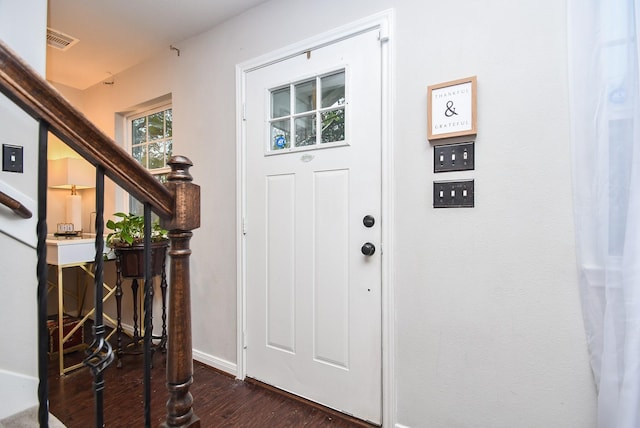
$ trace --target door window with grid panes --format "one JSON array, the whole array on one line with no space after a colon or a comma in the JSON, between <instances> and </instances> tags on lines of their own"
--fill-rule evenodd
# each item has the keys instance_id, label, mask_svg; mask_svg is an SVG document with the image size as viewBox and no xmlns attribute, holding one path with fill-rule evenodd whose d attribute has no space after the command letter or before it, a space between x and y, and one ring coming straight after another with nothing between
<instances>
[{"instance_id":1,"label":"door window with grid panes","mask_svg":"<svg viewBox=\"0 0 640 428\"><path fill-rule=\"evenodd\" d=\"M172 154L172 132L173 122L171 105L166 105L131 116L129 122L130 153L135 159L161 182L165 183L169 170L167 163ZM142 204L130 196L129 201L129 209L130 213L142 214L143 210Z\"/></svg>"},{"instance_id":2,"label":"door window with grid panes","mask_svg":"<svg viewBox=\"0 0 640 428\"><path fill-rule=\"evenodd\" d=\"M266 154L274 154L286 152L306 150L346 144L345 132L346 128L345 112L346 102L345 70L336 71L287 85L278 87L270 90L270 113L269 122L270 144Z\"/></svg>"}]
</instances>

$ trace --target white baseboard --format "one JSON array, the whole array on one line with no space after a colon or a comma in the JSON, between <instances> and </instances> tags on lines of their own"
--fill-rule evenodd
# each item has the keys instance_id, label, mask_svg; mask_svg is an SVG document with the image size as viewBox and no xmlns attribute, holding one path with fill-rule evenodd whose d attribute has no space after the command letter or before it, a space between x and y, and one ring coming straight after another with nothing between
<instances>
[{"instance_id":1,"label":"white baseboard","mask_svg":"<svg viewBox=\"0 0 640 428\"><path fill-rule=\"evenodd\" d=\"M217 369L230 374L237 378L237 364L222 359L206 353L199 351L195 349L192 349L193 360L194 359L206 365ZM124 332L130 335L133 333L133 326L128 324L122 323L122 327Z\"/></svg>"},{"instance_id":2,"label":"white baseboard","mask_svg":"<svg viewBox=\"0 0 640 428\"><path fill-rule=\"evenodd\" d=\"M409 426L401 425L403 424L396 423L395 426L395 428L410 428Z\"/></svg>"},{"instance_id":3,"label":"white baseboard","mask_svg":"<svg viewBox=\"0 0 640 428\"><path fill-rule=\"evenodd\" d=\"M227 361L206 353L193 349L192 352L194 359L204 364L222 371L231 374L235 377L237 377L237 364Z\"/></svg>"}]
</instances>

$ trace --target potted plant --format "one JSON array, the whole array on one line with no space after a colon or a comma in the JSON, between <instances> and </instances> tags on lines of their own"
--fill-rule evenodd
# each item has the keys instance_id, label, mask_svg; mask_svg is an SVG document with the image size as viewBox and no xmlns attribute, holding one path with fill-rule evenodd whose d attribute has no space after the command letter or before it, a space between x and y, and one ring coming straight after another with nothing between
<instances>
[{"instance_id":1,"label":"potted plant","mask_svg":"<svg viewBox=\"0 0 640 428\"><path fill-rule=\"evenodd\" d=\"M138 345L142 337L138 328L138 308L137 303L138 278L144 278L144 264L144 216L119 212L113 215L120 219L116 221L108 220L106 224L107 228L113 231L107 235L106 245L115 251L117 271L116 291L117 317L117 350L118 360L117 367L122 367L122 355L129 353L139 353L139 351L126 351L127 347ZM161 339L159 347L164 352L166 348L167 335L166 324L166 292L167 288L166 277L164 270L168 244L168 231L162 228L156 219L151 226L151 276L161 275L162 307L162 335L151 337ZM123 348L122 339L121 309L122 299L122 278L132 279L133 307L133 342Z\"/></svg>"},{"instance_id":2,"label":"potted plant","mask_svg":"<svg viewBox=\"0 0 640 428\"><path fill-rule=\"evenodd\" d=\"M121 219L117 221L107 220L106 227L113 231L107 235L106 242L107 246L114 250L122 271L122 276L128 278L140 278L144 276L144 259L143 255L144 243L144 216L119 212L113 215ZM161 273L169 241L167 235L168 231L162 228L156 219L151 226L152 266L152 275L157 275Z\"/></svg>"}]
</instances>

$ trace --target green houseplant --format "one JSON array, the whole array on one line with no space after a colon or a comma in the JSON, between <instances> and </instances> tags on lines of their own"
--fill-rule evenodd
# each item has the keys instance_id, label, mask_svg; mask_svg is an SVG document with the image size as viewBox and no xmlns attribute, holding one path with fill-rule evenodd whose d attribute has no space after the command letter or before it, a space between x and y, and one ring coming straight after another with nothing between
<instances>
[{"instance_id":1,"label":"green houseplant","mask_svg":"<svg viewBox=\"0 0 640 428\"><path fill-rule=\"evenodd\" d=\"M116 248L143 244L144 240L144 216L119 212L113 215L122 219L118 221L108 220L106 224L107 228L113 231L107 235L106 242L110 248ZM162 228L158 221L154 221L151 227L151 242L159 242L168 240L167 235L168 231Z\"/></svg>"},{"instance_id":2,"label":"green houseplant","mask_svg":"<svg viewBox=\"0 0 640 428\"><path fill-rule=\"evenodd\" d=\"M112 231L107 235L106 242L107 246L114 250L117 261L121 268L123 277L134 278L144 277L144 259L143 255L144 245L144 217L136 214L119 212L114 214L119 220L107 220L106 227ZM161 274L162 267L169 241L167 235L168 231L162 228L156 219L151 226L152 268L152 275Z\"/></svg>"}]
</instances>

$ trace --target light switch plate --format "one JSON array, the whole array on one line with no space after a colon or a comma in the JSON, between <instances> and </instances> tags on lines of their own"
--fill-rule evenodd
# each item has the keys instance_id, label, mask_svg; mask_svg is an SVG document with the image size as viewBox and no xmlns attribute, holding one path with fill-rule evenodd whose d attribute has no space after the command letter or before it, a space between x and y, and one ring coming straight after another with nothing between
<instances>
[{"instance_id":1,"label":"light switch plate","mask_svg":"<svg viewBox=\"0 0 640 428\"><path fill-rule=\"evenodd\" d=\"M474 141L461 143L444 145L439 145L434 147L434 173L442 172L453 171L473 170L475 167Z\"/></svg>"},{"instance_id":2,"label":"light switch plate","mask_svg":"<svg viewBox=\"0 0 640 428\"><path fill-rule=\"evenodd\" d=\"M466 180L462 181L442 181L433 183L433 204L434 208L467 208L474 207L474 180Z\"/></svg>"},{"instance_id":3,"label":"light switch plate","mask_svg":"<svg viewBox=\"0 0 640 428\"><path fill-rule=\"evenodd\" d=\"M3 144L3 171L23 173L23 147L13 145Z\"/></svg>"}]
</instances>

